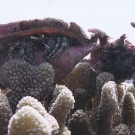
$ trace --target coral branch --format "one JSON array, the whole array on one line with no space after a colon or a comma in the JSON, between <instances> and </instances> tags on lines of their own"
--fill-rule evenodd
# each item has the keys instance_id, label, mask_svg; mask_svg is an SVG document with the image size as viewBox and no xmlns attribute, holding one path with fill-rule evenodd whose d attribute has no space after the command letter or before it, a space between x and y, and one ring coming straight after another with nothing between
<instances>
[{"instance_id":1,"label":"coral branch","mask_svg":"<svg viewBox=\"0 0 135 135\"><path fill-rule=\"evenodd\" d=\"M33 66L29 64L26 62L18 60L12 60L6 63L5 62L4 69L7 77L8 77L12 90L12 94L9 98L9 102L14 112L20 99L25 96L32 96L41 101L41 100L45 99L44 98L47 94L49 92L52 90L52 86L54 82L54 71L52 67L49 63L44 63L38 66Z\"/></svg>"},{"instance_id":2,"label":"coral branch","mask_svg":"<svg viewBox=\"0 0 135 135\"><path fill-rule=\"evenodd\" d=\"M45 120L49 122L51 126L52 133L55 134L58 132L59 126L56 120L53 116L48 113L47 112L40 102L36 99L30 96L27 96L25 97L20 100L18 105L17 106L17 110L21 109L23 106L30 106L34 108L36 110L43 116Z\"/></svg>"},{"instance_id":3,"label":"coral branch","mask_svg":"<svg viewBox=\"0 0 135 135\"><path fill-rule=\"evenodd\" d=\"M134 135L135 131L135 102L133 94L129 92L127 92L124 97L123 105L122 112L122 122L128 126L129 130L131 135Z\"/></svg>"},{"instance_id":4,"label":"coral branch","mask_svg":"<svg viewBox=\"0 0 135 135\"><path fill-rule=\"evenodd\" d=\"M0 134L3 135L7 135L7 131L9 120L12 115L12 110L10 108L7 97L3 94L1 92L0 94Z\"/></svg>"},{"instance_id":5,"label":"coral branch","mask_svg":"<svg viewBox=\"0 0 135 135\"><path fill-rule=\"evenodd\" d=\"M107 72L103 72L99 74L96 78L96 89L98 94L101 94L102 89L103 85L109 81L114 81L114 77L113 74Z\"/></svg>"},{"instance_id":6,"label":"coral branch","mask_svg":"<svg viewBox=\"0 0 135 135\"><path fill-rule=\"evenodd\" d=\"M24 106L19 110L17 111L10 120L8 128L9 129L8 131L8 135L28 135L26 134L33 135L51 135L52 130L51 127L50 123L46 120L44 118L39 112L32 107L28 106Z\"/></svg>"},{"instance_id":7,"label":"coral branch","mask_svg":"<svg viewBox=\"0 0 135 135\"><path fill-rule=\"evenodd\" d=\"M72 116L69 121L69 128L71 131L71 135L94 135L93 131L92 131L88 116L87 116L86 112L85 114L82 110L77 110Z\"/></svg>"},{"instance_id":8,"label":"coral branch","mask_svg":"<svg viewBox=\"0 0 135 135\"><path fill-rule=\"evenodd\" d=\"M60 92L60 93L52 105L52 106L49 112L52 116L54 116L59 124L60 127L64 126L66 121L67 115L74 106L74 98L71 91L66 87L64 87Z\"/></svg>"},{"instance_id":9,"label":"coral branch","mask_svg":"<svg viewBox=\"0 0 135 135\"><path fill-rule=\"evenodd\" d=\"M97 112L97 130L96 135L110 135L112 131L112 117L114 113L117 109L118 108L117 97L117 90L116 83L112 81L108 81L110 82L105 83L102 89L101 96L100 104L99 104Z\"/></svg>"},{"instance_id":10,"label":"coral branch","mask_svg":"<svg viewBox=\"0 0 135 135\"><path fill-rule=\"evenodd\" d=\"M127 126L124 124L120 124L114 128L111 134L112 135L130 135L130 133Z\"/></svg>"}]
</instances>

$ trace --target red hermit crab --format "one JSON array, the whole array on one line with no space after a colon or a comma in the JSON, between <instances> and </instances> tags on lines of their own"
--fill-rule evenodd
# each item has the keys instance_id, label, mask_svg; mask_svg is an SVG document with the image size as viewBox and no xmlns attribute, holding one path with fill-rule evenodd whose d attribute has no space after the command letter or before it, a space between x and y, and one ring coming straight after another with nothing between
<instances>
[{"instance_id":1,"label":"red hermit crab","mask_svg":"<svg viewBox=\"0 0 135 135\"><path fill-rule=\"evenodd\" d=\"M67 23L61 20L52 18L46 18L38 21L38 19L25 21L16 22L5 24L0 25L0 77L1 83L5 85L9 85L6 77L3 71L3 65L6 61L14 59L20 59L29 63L33 65L38 65L46 61L53 65L55 72L55 84L62 80L66 75L70 73L70 72L78 62L82 60L85 56L91 52L91 56L89 60L87 60L92 66L92 67L101 71L105 71L110 72L115 75L116 79L120 80L124 78L131 77L135 69L135 59L134 52L135 48L132 44L125 40L125 35L121 36L119 39L112 43L110 43L106 34L99 30L95 29L91 29L88 31L95 34L89 39L84 32L77 24L73 22ZM99 39L100 43L98 45L96 40Z\"/></svg>"}]
</instances>

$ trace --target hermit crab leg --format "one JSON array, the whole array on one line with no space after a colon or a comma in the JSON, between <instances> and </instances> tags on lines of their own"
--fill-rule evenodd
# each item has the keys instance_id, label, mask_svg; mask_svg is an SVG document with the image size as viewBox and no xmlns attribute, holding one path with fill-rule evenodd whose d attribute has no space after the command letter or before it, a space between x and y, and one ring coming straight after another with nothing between
<instances>
[{"instance_id":1,"label":"hermit crab leg","mask_svg":"<svg viewBox=\"0 0 135 135\"><path fill-rule=\"evenodd\" d=\"M60 46L61 39L58 37L57 40L57 42L54 49L49 55L48 57L47 55L47 60L51 59L53 57L54 59L55 55L55 54Z\"/></svg>"},{"instance_id":2,"label":"hermit crab leg","mask_svg":"<svg viewBox=\"0 0 135 135\"><path fill-rule=\"evenodd\" d=\"M24 60L27 60L29 63L34 64L35 64L34 56L33 51L33 43L31 42L27 42L26 44L26 48L22 49L25 51L26 55L24 53L23 56ZM21 51L21 50L20 49L20 51Z\"/></svg>"},{"instance_id":3,"label":"hermit crab leg","mask_svg":"<svg viewBox=\"0 0 135 135\"><path fill-rule=\"evenodd\" d=\"M60 48L53 56L53 58L57 57L60 53L64 51L69 45L68 39L65 37L63 37L61 43Z\"/></svg>"},{"instance_id":4,"label":"hermit crab leg","mask_svg":"<svg viewBox=\"0 0 135 135\"><path fill-rule=\"evenodd\" d=\"M47 57L47 52L48 52L50 48L49 47L46 43L43 42L44 50L42 55L45 60Z\"/></svg>"},{"instance_id":5,"label":"hermit crab leg","mask_svg":"<svg viewBox=\"0 0 135 135\"><path fill-rule=\"evenodd\" d=\"M7 58L11 60L12 58L12 53L14 50L14 46L11 46L9 49Z\"/></svg>"}]
</instances>

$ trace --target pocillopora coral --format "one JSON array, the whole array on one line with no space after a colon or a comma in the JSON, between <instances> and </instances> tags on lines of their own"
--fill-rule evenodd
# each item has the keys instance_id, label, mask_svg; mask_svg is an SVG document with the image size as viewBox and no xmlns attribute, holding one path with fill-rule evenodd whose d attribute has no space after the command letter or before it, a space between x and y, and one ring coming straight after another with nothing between
<instances>
[{"instance_id":1,"label":"pocillopora coral","mask_svg":"<svg viewBox=\"0 0 135 135\"><path fill-rule=\"evenodd\" d=\"M7 129L9 121L10 117L11 119L12 114L12 110L10 108L7 97L3 94L1 92L0 95L0 135L7 135Z\"/></svg>"}]
</instances>

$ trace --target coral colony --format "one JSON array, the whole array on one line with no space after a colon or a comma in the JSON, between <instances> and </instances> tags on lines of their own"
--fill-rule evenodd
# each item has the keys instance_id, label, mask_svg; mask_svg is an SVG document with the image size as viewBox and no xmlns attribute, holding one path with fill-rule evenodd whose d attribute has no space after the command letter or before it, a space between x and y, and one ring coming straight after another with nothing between
<instances>
[{"instance_id":1,"label":"coral colony","mask_svg":"<svg viewBox=\"0 0 135 135\"><path fill-rule=\"evenodd\" d=\"M135 135L135 86L135 46L126 40L126 35L124 34L119 38L112 42L109 41L110 37L104 32L98 29L89 29L88 31L92 33L90 39L81 28L74 22L67 23L59 19L51 18L46 18L41 20L36 19L32 20L16 22L0 25L0 108L0 135ZM135 23L133 22L130 24L135 28ZM85 58L89 53L89 58Z\"/></svg>"}]
</instances>

